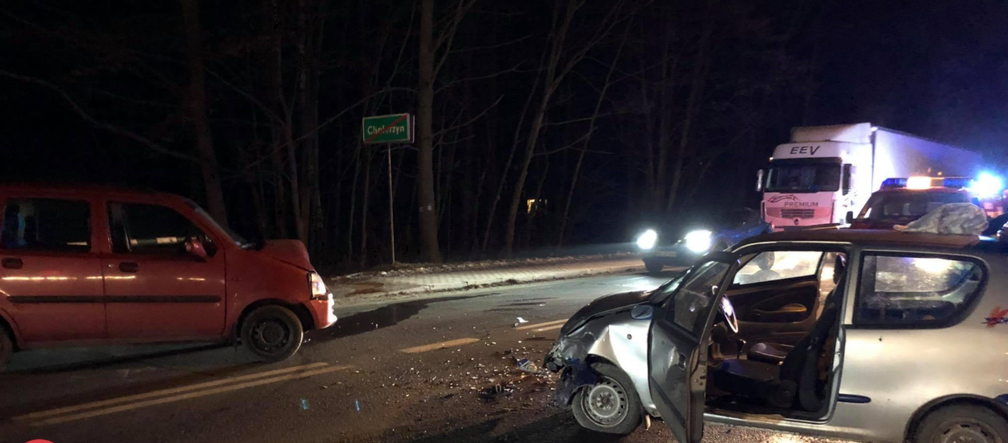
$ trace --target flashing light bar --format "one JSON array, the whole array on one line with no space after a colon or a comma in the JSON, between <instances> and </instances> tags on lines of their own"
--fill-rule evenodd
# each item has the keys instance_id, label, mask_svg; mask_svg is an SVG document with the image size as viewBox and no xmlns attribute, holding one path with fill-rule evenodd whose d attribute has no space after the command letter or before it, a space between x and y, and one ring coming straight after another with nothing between
<instances>
[{"instance_id":1,"label":"flashing light bar","mask_svg":"<svg viewBox=\"0 0 1008 443\"><path fill-rule=\"evenodd\" d=\"M964 177L941 177L915 176L904 178L888 178L883 181L881 188L902 188L919 190L939 187L961 189L967 189L972 193L982 198L996 196L1006 190L1002 178L986 173L982 173L975 179Z\"/></svg>"},{"instance_id":2,"label":"flashing light bar","mask_svg":"<svg viewBox=\"0 0 1008 443\"><path fill-rule=\"evenodd\" d=\"M927 189L933 187L933 182L937 180L935 180L930 177L924 176L914 176L906 179L905 187L908 189ZM937 179L938 181L942 181L942 179Z\"/></svg>"}]
</instances>

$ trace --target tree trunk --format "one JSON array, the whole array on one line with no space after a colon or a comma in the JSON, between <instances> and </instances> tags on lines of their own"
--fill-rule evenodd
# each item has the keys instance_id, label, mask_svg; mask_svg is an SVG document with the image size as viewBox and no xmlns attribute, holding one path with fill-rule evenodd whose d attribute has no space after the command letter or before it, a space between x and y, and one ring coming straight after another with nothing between
<instances>
[{"instance_id":1,"label":"tree trunk","mask_svg":"<svg viewBox=\"0 0 1008 443\"><path fill-rule=\"evenodd\" d=\"M228 224L227 214L217 159L209 126L206 98L204 66L202 53L201 30L198 1L194 0L181 0L185 25L186 39L186 53L190 77L189 99L188 101L193 122L196 141L197 155L200 160L208 213L224 226Z\"/></svg>"},{"instance_id":2,"label":"tree trunk","mask_svg":"<svg viewBox=\"0 0 1008 443\"><path fill-rule=\"evenodd\" d=\"M432 123L433 115L434 49L432 41L434 22L434 0L421 0L421 26L419 40L419 73L417 126L418 138L417 193L419 205L420 235L421 243L424 254L428 260L434 263L440 263L442 259L439 249L437 218L435 210L434 178L433 173L433 142Z\"/></svg>"}]
</instances>

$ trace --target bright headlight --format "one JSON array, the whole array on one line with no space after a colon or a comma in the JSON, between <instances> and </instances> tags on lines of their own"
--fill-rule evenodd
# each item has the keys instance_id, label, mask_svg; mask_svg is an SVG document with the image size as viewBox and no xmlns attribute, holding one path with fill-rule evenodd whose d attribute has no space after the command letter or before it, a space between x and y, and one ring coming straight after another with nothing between
<instances>
[{"instance_id":1,"label":"bright headlight","mask_svg":"<svg viewBox=\"0 0 1008 443\"><path fill-rule=\"evenodd\" d=\"M708 230L698 230L689 232L684 238L685 245L688 249L694 252L704 252L710 249L712 242L712 232Z\"/></svg>"},{"instance_id":2,"label":"bright headlight","mask_svg":"<svg viewBox=\"0 0 1008 443\"><path fill-rule=\"evenodd\" d=\"M658 237L657 232L651 229L649 229L639 235L636 241L637 246L641 249L646 250L652 249L655 245Z\"/></svg>"}]
</instances>

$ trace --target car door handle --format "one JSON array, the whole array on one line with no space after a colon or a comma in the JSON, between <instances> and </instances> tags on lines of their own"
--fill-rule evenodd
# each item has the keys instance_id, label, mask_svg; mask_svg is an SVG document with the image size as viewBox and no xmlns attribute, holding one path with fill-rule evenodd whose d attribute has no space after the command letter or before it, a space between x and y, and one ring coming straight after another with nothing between
<instances>
[{"instance_id":1,"label":"car door handle","mask_svg":"<svg viewBox=\"0 0 1008 443\"><path fill-rule=\"evenodd\" d=\"M9 269L21 269L23 266L23 261L19 258L2 258L2 267Z\"/></svg>"},{"instance_id":2,"label":"car door handle","mask_svg":"<svg viewBox=\"0 0 1008 443\"><path fill-rule=\"evenodd\" d=\"M123 272L132 273L138 272L139 268L138 263L132 262L121 262L119 265L119 270Z\"/></svg>"},{"instance_id":3,"label":"car door handle","mask_svg":"<svg viewBox=\"0 0 1008 443\"><path fill-rule=\"evenodd\" d=\"M686 357L684 354L680 353L679 352L678 357L677 366L681 369L685 369L686 365Z\"/></svg>"}]
</instances>

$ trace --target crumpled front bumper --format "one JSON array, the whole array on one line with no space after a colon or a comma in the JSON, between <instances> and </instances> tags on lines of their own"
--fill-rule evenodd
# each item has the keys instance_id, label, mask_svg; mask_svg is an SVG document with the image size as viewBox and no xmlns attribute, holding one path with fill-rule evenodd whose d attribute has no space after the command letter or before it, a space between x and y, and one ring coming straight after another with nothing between
<instances>
[{"instance_id":1,"label":"crumpled front bumper","mask_svg":"<svg viewBox=\"0 0 1008 443\"><path fill-rule=\"evenodd\" d=\"M581 387L594 384L598 376L591 369L587 361L588 350L596 338L582 328L570 334L559 337L544 358L543 366L553 372L561 372L561 381L556 390L556 398L559 404L569 405L574 395Z\"/></svg>"}]
</instances>

